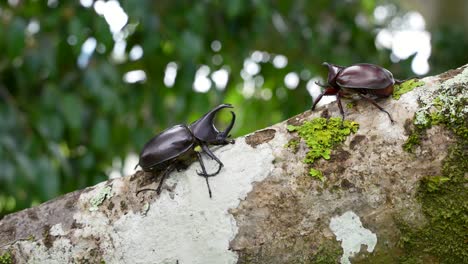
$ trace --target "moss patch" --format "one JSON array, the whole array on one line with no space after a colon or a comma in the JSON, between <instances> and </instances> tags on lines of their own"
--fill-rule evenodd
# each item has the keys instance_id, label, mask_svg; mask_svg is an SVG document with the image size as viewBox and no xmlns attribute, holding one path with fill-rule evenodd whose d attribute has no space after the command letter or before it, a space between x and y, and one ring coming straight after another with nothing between
<instances>
[{"instance_id":1,"label":"moss patch","mask_svg":"<svg viewBox=\"0 0 468 264\"><path fill-rule=\"evenodd\" d=\"M426 133L426 129L416 126L416 127L412 129L410 133L411 133L405 142L402 146L404 150L412 154L416 146L419 146L421 143L421 139Z\"/></svg>"},{"instance_id":2,"label":"moss patch","mask_svg":"<svg viewBox=\"0 0 468 264\"><path fill-rule=\"evenodd\" d=\"M322 118L317 118L310 121L306 121L300 126L288 125L287 128L289 132L297 132L300 137L304 140L309 149L304 160L304 163L312 165L315 161L321 158L328 160L330 157L332 149L347 138L352 133L354 133L358 130L359 126L356 122L346 120L342 122L341 118L332 118L328 119ZM309 174L313 177L323 181L324 178L321 172L311 167Z\"/></svg>"},{"instance_id":3,"label":"moss patch","mask_svg":"<svg viewBox=\"0 0 468 264\"><path fill-rule=\"evenodd\" d=\"M312 259L311 263L318 264L334 264L339 263L339 261L343 253L343 251L340 245L341 244L334 241L325 241L320 247L317 251L317 252L312 258Z\"/></svg>"},{"instance_id":4,"label":"moss patch","mask_svg":"<svg viewBox=\"0 0 468 264\"><path fill-rule=\"evenodd\" d=\"M5 253L1 255L0 256L0 264L12 264L13 262L11 254L8 252Z\"/></svg>"},{"instance_id":5,"label":"moss patch","mask_svg":"<svg viewBox=\"0 0 468 264\"><path fill-rule=\"evenodd\" d=\"M355 102L348 102L346 105L347 108L350 109L351 109L356 106Z\"/></svg>"},{"instance_id":6,"label":"moss patch","mask_svg":"<svg viewBox=\"0 0 468 264\"><path fill-rule=\"evenodd\" d=\"M401 236L400 243L406 254L402 256L401 263L423 263L425 259L437 259L436 263L468 263L468 196L467 187L468 181L465 177L465 172L468 171L468 141L463 139L463 142L452 148L443 166L442 176L434 176L423 179L418 190L418 198L422 205L422 209L424 214L428 220L428 224L420 229L415 229L405 224L400 225Z\"/></svg>"},{"instance_id":7,"label":"moss patch","mask_svg":"<svg viewBox=\"0 0 468 264\"><path fill-rule=\"evenodd\" d=\"M425 85L424 84L424 82L417 79L411 79L400 84L396 84L394 85L394 89L392 97L393 99L398 100L401 96L402 95L412 90L417 87Z\"/></svg>"}]
</instances>

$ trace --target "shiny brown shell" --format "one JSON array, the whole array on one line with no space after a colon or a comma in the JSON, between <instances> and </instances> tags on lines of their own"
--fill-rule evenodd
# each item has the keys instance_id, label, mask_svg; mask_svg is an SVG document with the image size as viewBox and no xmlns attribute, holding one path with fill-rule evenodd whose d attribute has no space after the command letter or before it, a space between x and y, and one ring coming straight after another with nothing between
<instances>
[{"instance_id":1,"label":"shiny brown shell","mask_svg":"<svg viewBox=\"0 0 468 264\"><path fill-rule=\"evenodd\" d=\"M356 64L345 68L338 72L336 79L336 84L342 88L349 88L380 89L384 89L388 87L393 85L395 81L391 72L384 68L377 65L371 64L361 63L363 64Z\"/></svg>"}]
</instances>

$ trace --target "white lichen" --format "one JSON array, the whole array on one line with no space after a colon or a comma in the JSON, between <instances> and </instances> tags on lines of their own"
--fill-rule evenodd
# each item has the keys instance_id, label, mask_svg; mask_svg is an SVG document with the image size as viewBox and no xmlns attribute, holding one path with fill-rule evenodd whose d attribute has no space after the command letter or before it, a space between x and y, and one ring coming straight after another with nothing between
<instances>
[{"instance_id":1,"label":"white lichen","mask_svg":"<svg viewBox=\"0 0 468 264\"><path fill-rule=\"evenodd\" d=\"M63 230L61 223L59 223L55 225L50 228L49 234L53 236L63 236L67 233Z\"/></svg>"},{"instance_id":2,"label":"white lichen","mask_svg":"<svg viewBox=\"0 0 468 264\"><path fill-rule=\"evenodd\" d=\"M150 206L149 202L146 202L143 206L141 210L141 215L146 216L148 211L149 211L150 207Z\"/></svg>"},{"instance_id":3,"label":"white lichen","mask_svg":"<svg viewBox=\"0 0 468 264\"><path fill-rule=\"evenodd\" d=\"M100 204L101 205L103 203L106 198L110 198L112 195L112 188L111 186L107 186L105 187L99 191L97 195L93 197L90 201L91 206L89 209L89 211L97 211Z\"/></svg>"},{"instance_id":4,"label":"white lichen","mask_svg":"<svg viewBox=\"0 0 468 264\"><path fill-rule=\"evenodd\" d=\"M461 118L467 118L468 112L468 89L465 88L468 86L468 66L463 71L454 77L445 81L441 85L437 82L425 87L425 89L419 89L418 96L418 100L420 104L420 107L415 114L414 124L420 126L425 126L429 125L431 113L436 112L451 121Z\"/></svg>"},{"instance_id":5,"label":"white lichen","mask_svg":"<svg viewBox=\"0 0 468 264\"><path fill-rule=\"evenodd\" d=\"M342 241L341 245L343 249L343 254L341 258L341 264L351 264L349 258L360 252L361 245L367 245L367 252L372 252L374 249L377 242L377 236L369 230L364 228L362 224L358 215L351 211L346 211L343 215L335 217L331 219L329 227L335 235L337 241Z\"/></svg>"}]
</instances>

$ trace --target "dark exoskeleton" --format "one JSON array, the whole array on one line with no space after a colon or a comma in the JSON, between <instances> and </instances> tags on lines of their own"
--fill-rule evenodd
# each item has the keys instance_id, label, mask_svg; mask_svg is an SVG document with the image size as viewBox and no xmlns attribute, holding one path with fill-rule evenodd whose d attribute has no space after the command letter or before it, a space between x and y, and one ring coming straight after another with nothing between
<instances>
[{"instance_id":1,"label":"dark exoskeleton","mask_svg":"<svg viewBox=\"0 0 468 264\"><path fill-rule=\"evenodd\" d=\"M140 155L140 159L138 164L144 171L153 173L162 172L160 181L156 191L159 196L164 179L175 169L179 170L187 168L187 162L191 160L195 156L197 157L201 167L201 172L197 171L198 175L205 177L209 193L210 198L212 197L211 190L207 178L218 174L224 165L213 153L207 145L224 145L230 143L234 143L234 140L228 139L230 131L233 127L235 120L235 114L231 110L232 119L227 128L221 132L214 126L213 122L217 112L224 108L234 108L229 104L221 104L213 109L202 117L188 126L183 124L173 126L165 130L151 139L144 147ZM218 169L213 173L207 172L200 152L203 152L218 163ZM196 146L201 146L201 151L195 151ZM139 191L151 190L153 189L144 189Z\"/></svg>"},{"instance_id":2,"label":"dark exoskeleton","mask_svg":"<svg viewBox=\"0 0 468 264\"><path fill-rule=\"evenodd\" d=\"M327 84L316 84L326 89L317 97L312 105L311 110L314 110L317 103L321 100L323 96L334 95L336 96L337 101L342 118L344 121L344 112L340 98L350 93L358 94L362 98L366 100L388 115L392 123L394 122L390 114L384 108L380 106L371 98L366 96L367 94L377 97L387 97L393 94L394 84L400 84L407 80L398 80L394 78L391 72L384 68L377 65L364 63L352 65L348 67L339 66L325 62L321 65L327 66L329 71L328 73Z\"/></svg>"}]
</instances>

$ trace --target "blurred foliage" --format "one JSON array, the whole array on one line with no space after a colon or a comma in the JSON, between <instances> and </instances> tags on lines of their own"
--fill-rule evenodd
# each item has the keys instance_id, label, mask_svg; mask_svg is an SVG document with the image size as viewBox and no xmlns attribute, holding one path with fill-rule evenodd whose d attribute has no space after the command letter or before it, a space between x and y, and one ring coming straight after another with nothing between
<instances>
[{"instance_id":1,"label":"blurred foliage","mask_svg":"<svg viewBox=\"0 0 468 264\"><path fill-rule=\"evenodd\" d=\"M257 1L222 1L214 0L192 1L158 1L142 0L122 1L121 5L128 15L128 21L122 31L112 33L104 17L97 14L93 8L82 7L80 1L36 0L19 0L0 2L0 216L50 199L58 195L88 186L107 179L108 170L115 160L123 161L129 152L138 152L149 138L170 125L191 122L214 106L223 102L234 104L238 118L233 133L238 136L275 123L308 109L311 105L311 98L306 88L307 82L312 78L325 75L327 70L320 65L323 61L346 65L358 62L369 62L379 64L389 69L401 79L411 75L409 60L393 65L389 59L390 50L376 50L375 41L376 30L384 26L374 22L373 12L377 4L375 0ZM225 89L218 89L213 85L207 93L194 92L193 85L196 71L202 65L207 65L212 72L223 68L229 70L229 80ZM255 51L261 51L260 71L252 76L243 76L255 84L247 97L241 75L245 61ZM83 55L82 46L88 38L94 38L97 45L88 62L79 67L78 58ZM178 69L174 85L170 88L164 85L165 68L171 62L177 63ZM135 70L143 70L146 74L146 81L129 84L123 81L123 74ZM288 89L284 84L284 76L295 71L300 77L297 89ZM115 58L112 54L116 39L125 45L125 58ZM289 62L282 68L273 67L272 60L279 54L286 56ZM128 58L131 49L139 46L145 51L141 58L134 60ZM441 34L439 47L456 46L456 39L446 39ZM459 66L446 61L439 61L439 68ZM212 48L216 39L222 46Z\"/></svg>"},{"instance_id":2,"label":"blurred foliage","mask_svg":"<svg viewBox=\"0 0 468 264\"><path fill-rule=\"evenodd\" d=\"M467 64L468 54L468 36L467 31L468 25L458 24L450 25L442 24L444 25L439 25L432 30L432 54L430 60L431 69L430 73L435 74L441 73L449 69L461 66Z\"/></svg>"}]
</instances>

